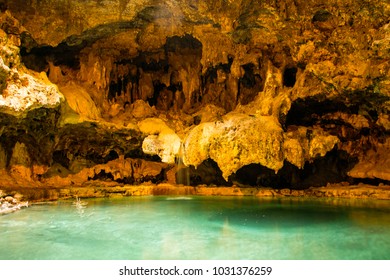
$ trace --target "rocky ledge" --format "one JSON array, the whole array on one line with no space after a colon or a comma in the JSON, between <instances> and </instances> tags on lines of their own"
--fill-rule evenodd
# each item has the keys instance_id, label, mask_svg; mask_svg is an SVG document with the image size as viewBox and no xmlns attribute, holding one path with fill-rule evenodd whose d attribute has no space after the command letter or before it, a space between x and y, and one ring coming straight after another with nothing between
<instances>
[{"instance_id":1,"label":"rocky ledge","mask_svg":"<svg viewBox=\"0 0 390 280\"><path fill-rule=\"evenodd\" d=\"M331 185L324 187L312 187L303 190L277 189L261 187L248 187L244 188L235 186L229 187L221 187L201 185L196 187L174 185L165 183L161 184L121 185L100 183L102 184L89 185L81 187L41 188L29 189L31 188L5 189L2 190L3 197L0 199L2 203L2 209L8 213L19 209L38 202L43 202L67 199L92 198L117 198L135 196L174 196L178 197L191 196L250 196L262 198L329 198L390 200L390 186L379 186L374 188L370 185L359 184L355 186Z\"/></svg>"},{"instance_id":2,"label":"rocky ledge","mask_svg":"<svg viewBox=\"0 0 390 280\"><path fill-rule=\"evenodd\" d=\"M24 196L19 193L15 193L13 196L9 195L2 190L0 190L0 215L8 214L29 206L29 202L27 201L20 201L20 199Z\"/></svg>"},{"instance_id":3,"label":"rocky ledge","mask_svg":"<svg viewBox=\"0 0 390 280\"><path fill-rule=\"evenodd\" d=\"M316 195L320 192L343 195L349 190L356 195L355 186L361 184L371 185L374 193L362 191L361 196L375 196L376 191L385 192L390 184L390 3L381 0L343 1L296 0L292 1L152 0L48 0L42 1L0 0L0 187L17 190L55 192L62 189L85 187L101 183L125 188L145 184L183 184L187 186L179 191L204 189L213 185L221 186L220 193L247 192L252 189L277 194ZM348 184L333 190L328 184Z\"/></svg>"}]
</instances>

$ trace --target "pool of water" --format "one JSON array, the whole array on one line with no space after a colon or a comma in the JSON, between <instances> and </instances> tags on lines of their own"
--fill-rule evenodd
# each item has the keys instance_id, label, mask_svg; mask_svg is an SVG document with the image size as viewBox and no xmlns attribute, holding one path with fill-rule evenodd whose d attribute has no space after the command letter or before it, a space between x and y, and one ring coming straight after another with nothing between
<instances>
[{"instance_id":1,"label":"pool of water","mask_svg":"<svg viewBox=\"0 0 390 280\"><path fill-rule=\"evenodd\" d=\"M0 259L74 259L78 260L141 259L203 259L267 259L276 260L293 259L297 260L308 259L390 259L390 201L302 199L261 199L250 197L159 197L132 197L117 199L94 199L82 200L88 203L85 208L78 208L69 201L34 205L11 214L0 216Z\"/></svg>"}]
</instances>

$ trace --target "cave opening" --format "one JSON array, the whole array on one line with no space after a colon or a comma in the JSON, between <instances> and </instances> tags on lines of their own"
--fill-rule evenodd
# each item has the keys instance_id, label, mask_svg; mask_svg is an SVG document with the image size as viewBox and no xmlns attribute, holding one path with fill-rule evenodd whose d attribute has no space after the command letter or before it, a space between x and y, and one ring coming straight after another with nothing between
<instances>
[{"instance_id":1,"label":"cave opening","mask_svg":"<svg viewBox=\"0 0 390 280\"><path fill-rule=\"evenodd\" d=\"M176 36L168 37L166 41L165 48L165 50L168 54L169 52L176 53L180 53L182 54L189 53L198 57L201 57L202 53L202 43L191 35L190 34L186 34L183 36Z\"/></svg>"},{"instance_id":2,"label":"cave opening","mask_svg":"<svg viewBox=\"0 0 390 280\"><path fill-rule=\"evenodd\" d=\"M118 152L114 150L110 150L105 156L97 152L89 152L85 157L85 159L94 163L95 164L104 164L108 162L119 158Z\"/></svg>"},{"instance_id":3,"label":"cave opening","mask_svg":"<svg viewBox=\"0 0 390 280\"><path fill-rule=\"evenodd\" d=\"M153 82L153 94L151 97L147 98L147 102L148 102L150 106L156 106L160 97L161 93L165 88L166 90L166 85L158 80L154 81Z\"/></svg>"},{"instance_id":4,"label":"cave opening","mask_svg":"<svg viewBox=\"0 0 390 280\"><path fill-rule=\"evenodd\" d=\"M342 102L326 99L326 95L320 95L322 96L308 97L303 99L299 98L293 102L289 111L286 117L286 127L291 125L306 126L312 126L318 123L323 115L330 113L340 112L357 113L357 109L352 107L347 106Z\"/></svg>"},{"instance_id":5,"label":"cave opening","mask_svg":"<svg viewBox=\"0 0 390 280\"><path fill-rule=\"evenodd\" d=\"M103 44L107 38L91 38L95 42L89 42L88 32L82 35L87 37L80 37L79 44L73 45L69 43L78 38L68 38L55 47L50 46L38 45L29 33L25 32L22 35L21 54L23 63L30 69L40 72L45 71L49 76L50 72L50 63L60 67L63 75L71 73L72 77L78 79L80 84L86 83L96 87L110 104L115 103L122 105L131 104L138 100L142 100L161 110L178 109L183 109L185 102L188 106L195 105L190 103L195 100L197 104L202 101L200 77L201 73L202 43L190 34L168 37L165 44L157 49L146 51L138 51L134 56L134 52L123 48L119 52L114 48L105 49L104 54L93 48L92 43ZM200 79L198 83L192 80ZM99 72L100 71L107 71L107 73Z\"/></svg>"},{"instance_id":6,"label":"cave opening","mask_svg":"<svg viewBox=\"0 0 390 280\"><path fill-rule=\"evenodd\" d=\"M64 42L61 43L55 47L47 45L39 45L35 40L27 31L21 33L20 38L21 40L20 53L23 64L28 68L38 72L49 71L49 61L53 63L56 66L65 66L71 69L76 70L80 70L80 62L79 55L82 48L86 46L82 45L78 46L72 46Z\"/></svg>"},{"instance_id":7,"label":"cave opening","mask_svg":"<svg viewBox=\"0 0 390 280\"><path fill-rule=\"evenodd\" d=\"M373 186L380 186L381 184L384 185L390 185L390 180L388 180L377 178L351 178L352 185L365 184Z\"/></svg>"},{"instance_id":8,"label":"cave opening","mask_svg":"<svg viewBox=\"0 0 390 280\"><path fill-rule=\"evenodd\" d=\"M52 156L53 162L53 163L57 163L66 168L69 168L70 164L70 161L68 157L67 156L67 151L63 150L56 150L58 151L54 151Z\"/></svg>"},{"instance_id":9,"label":"cave opening","mask_svg":"<svg viewBox=\"0 0 390 280\"><path fill-rule=\"evenodd\" d=\"M130 50L122 49L118 52L114 49L106 49L103 56L89 45L87 38L83 40L80 36L80 44L73 46L65 43L73 39L68 38L56 47L46 46L39 46L27 32L23 38L21 51L24 62L28 68L39 71L45 71L49 74L50 69L49 62L56 66L60 66L63 75L67 75L68 71L73 72L73 78L80 79L80 84L85 82L95 87L110 104L118 104L125 109L127 104L131 104L138 100L142 100L162 111L175 110L190 111L201 104L213 104L229 111L233 110L238 103L245 105L253 101L257 94L263 90L264 80L259 69L251 62L242 66L243 76L236 82L232 80L230 71L234 58L228 55L227 63L221 63L215 66L210 66L203 75L201 62L203 47L202 43L192 35L174 36L167 38L165 44L158 49L138 52L135 56ZM90 69L97 65L108 72L95 75L96 69ZM102 98L94 93L93 100L100 104ZM104 42L108 38L97 38L97 42ZM100 60L99 65L95 60ZM62 67L66 67L65 73ZM107 80L102 82L102 78Z\"/></svg>"},{"instance_id":10,"label":"cave opening","mask_svg":"<svg viewBox=\"0 0 390 280\"><path fill-rule=\"evenodd\" d=\"M297 69L296 67L289 67L284 70L283 77L283 85L286 87L294 87L295 83L296 83L296 79Z\"/></svg>"},{"instance_id":11,"label":"cave opening","mask_svg":"<svg viewBox=\"0 0 390 280\"><path fill-rule=\"evenodd\" d=\"M206 70L205 74L203 75L202 76L202 88L205 88L209 83L213 83L217 82L217 76L218 70L222 71L227 74L230 74L231 72L231 66L234 60L232 56L228 56L228 63L219 63L218 65L209 67Z\"/></svg>"},{"instance_id":12,"label":"cave opening","mask_svg":"<svg viewBox=\"0 0 390 280\"><path fill-rule=\"evenodd\" d=\"M147 154L142 151L142 149L133 149L125 154L124 158L143 159L148 161L157 162L161 162L161 158L157 155L153 155Z\"/></svg>"},{"instance_id":13,"label":"cave opening","mask_svg":"<svg viewBox=\"0 0 390 280\"><path fill-rule=\"evenodd\" d=\"M371 126L373 126L381 113L387 114L386 103L389 102L390 98L378 92L372 87L368 87L366 90L348 91L344 92L337 96L329 98L324 94L320 94L315 96L297 99L293 102L289 111L286 117L286 126L291 125L295 125L310 126L319 123L328 122L324 115L339 112L354 115L359 115L367 119Z\"/></svg>"},{"instance_id":14,"label":"cave opening","mask_svg":"<svg viewBox=\"0 0 390 280\"><path fill-rule=\"evenodd\" d=\"M263 80L258 70L253 63L249 63L242 66L244 73L243 77L239 79L238 97L238 101L243 105L247 104L254 100L258 93L262 91L264 86Z\"/></svg>"},{"instance_id":15,"label":"cave opening","mask_svg":"<svg viewBox=\"0 0 390 280\"><path fill-rule=\"evenodd\" d=\"M196 169L194 166L185 167L179 171L182 173L187 173L189 177L189 184L192 186L203 185L201 184L208 185L225 186L229 186L232 184L226 181L222 176L222 172L215 161L211 159L204 160ZM177 180L178 182L180 175L178 171L175 175Z\"/></svg>"},{"instance_id":16,"label":"cave opening","mask_svg":"<svg viewBox=\"0 0 390 280\"><path fill-rule=\"evenodd\" d=\"M352 157L347 153L334 148L323 157L316 158L311 162L306 162L303 168L301 169L286 161L281 169L277 173L273 170L258 164L249 164L239 169L236 173L231 175L229 179L235 184L239 186L257 186L268 187L276 189L288 188L295 189L306 189L310 187L318 187L327 185L329 183L339 183L344 182L353 183L353 178L348 176L348 171L352 169L357 162L357 158Z\"/></svg>"},{"instance_id":17,"label":"cave opening","mask_svg":"<svg viewBox=\"0 0 390 280\"><path fill-rule=\"evenodd\" d=\"M88 178L88 179L94 181L92 180L109 181L114 181L114 176L109 172L104 171L106 170L101 170L99 173L95 174L92 178Z\"/></svg>"}]
</instances>

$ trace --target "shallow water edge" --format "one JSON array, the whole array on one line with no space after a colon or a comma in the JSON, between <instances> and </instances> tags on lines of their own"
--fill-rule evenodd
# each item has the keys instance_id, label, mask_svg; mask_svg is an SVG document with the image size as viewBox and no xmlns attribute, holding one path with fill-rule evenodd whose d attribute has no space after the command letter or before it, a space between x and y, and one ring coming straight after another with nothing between
<instances>
[{"instance_id":1,"label":"shallow water edge","mask_svg":"<svg viewBox=\"0 0 390 280\"><path fill-rule=\"evenodd\" d=\"M87 186L74 186L57 188L55 187L36 187L2 188L3 193L10 195L21 194L22 200L31 202L48 201L78 197L83 198L123 197L132 196L143 196L160 195L183 196L189 195L206 196L244 196L267 197L317 197L340 198L361 198L365 199L369 198L378 199L390 200L390 186L386 185L375 186L363 184L355 185L329 185L325 187L312 187L304 190L282 189L276 189L260 187L240 187L234 186L230 187L204 186L188 186L168 184L117 185L104 182L96 184L91 184Z\"/></svg>"}]
</instances>

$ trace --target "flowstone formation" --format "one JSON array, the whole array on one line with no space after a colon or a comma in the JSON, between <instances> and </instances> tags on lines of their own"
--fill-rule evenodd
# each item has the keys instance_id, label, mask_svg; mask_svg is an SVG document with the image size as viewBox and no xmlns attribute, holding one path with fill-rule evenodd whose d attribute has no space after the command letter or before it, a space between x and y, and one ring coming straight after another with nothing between
<instances>
[{"instance_id":1,"label":"flowstone formation","mask_svg":"<svg viewBox=\"0 0 390 280\"><path fill-rule=\"evenodd\" d=\"M3 187L44 187L157 183L172 183L198 185L253 186L299 189L336 183L345 185L362 183L387 185L390 181L390 118L390 3L378 0L338 1L185 0L85 0L48 0L42 1L2 0L1 7L0 52L0 169Z\"/></svg>"}]
</instances>

